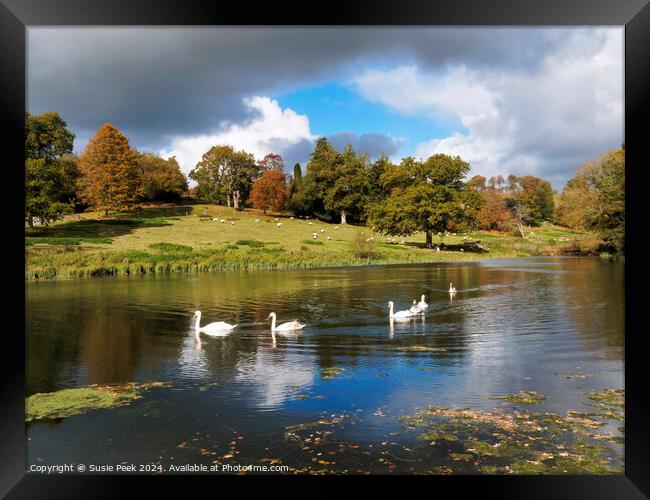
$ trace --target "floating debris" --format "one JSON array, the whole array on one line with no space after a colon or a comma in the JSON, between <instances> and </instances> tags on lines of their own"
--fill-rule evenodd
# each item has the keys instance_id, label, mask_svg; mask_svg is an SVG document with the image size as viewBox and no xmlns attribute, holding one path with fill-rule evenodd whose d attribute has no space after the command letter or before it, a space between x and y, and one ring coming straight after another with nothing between
<instances>
[{"instance_id":1,"label":"floating debris","mask_svg":"<svg viewBox=\"0 0 650 500\"><path fill-rule=\"evenodd\" d=\"M502 396L494 396L487 399L494 400L505 400L509 402L514 404L537 405L541 404L543 400L549 399L533 391L521 391L513 394L509 394Z\"/></svg>"}]
</instances>

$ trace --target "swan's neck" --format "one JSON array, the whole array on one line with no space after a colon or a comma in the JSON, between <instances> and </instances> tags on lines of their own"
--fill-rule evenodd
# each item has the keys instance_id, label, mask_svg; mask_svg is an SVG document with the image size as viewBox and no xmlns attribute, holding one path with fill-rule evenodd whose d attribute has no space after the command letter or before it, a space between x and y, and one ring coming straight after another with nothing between
<instances>
[{"instance_id":1,"label":"swan's neck","mask_svg":"<svg viewBox=\"0 0 650 500\"><path fill-rule=\"evenodd\" d=\"M390 303L389 306L390 307L389 316L393 317L393 303Z\"/></svg>"},{"instance_id":2,"label":"swan's neck","mask_svg":"<svg viewBox=\"0 0 650 500\"><path fill-rule=\"evenodd\" d=\"M271 325L272 332L274 332L276 328L276 318L275 314L273 315L272 316L272 327Z\"/></svg>"},{"instance_id":3,"label":"swan's neck","mask_svg":"<svg viewBox=\"0 0 650 500\"><path fill-rule=\"evenodd\" d=\"M200 327L201 313L198 313L196 317L195 326L195 332L198 334L200 330Z\"/></svg>"}]
</instances>

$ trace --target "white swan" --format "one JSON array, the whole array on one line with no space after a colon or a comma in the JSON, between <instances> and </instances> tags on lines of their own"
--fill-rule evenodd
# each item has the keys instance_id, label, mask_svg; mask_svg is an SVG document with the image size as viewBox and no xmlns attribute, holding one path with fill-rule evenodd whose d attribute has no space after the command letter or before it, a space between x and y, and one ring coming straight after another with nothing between
<instances>
[{"instance_id":1,"label":"white swan","mask_svg":"<svg viewBox=\"0 0 650 500\"><path fill-rule=\"evenodd\" d=\"M393 318L397 319L402 318L409 318L413 316L415 314L408 310L404 310L395 312L393 311L394 307L394 305L393 301L389 301L388 305L389 305L390 310L389 314L389 318Z\"/></svg>"},{"instance_id":2,"label":"white swan","mask_svg":"<svg viewBox=\"0 0 650 500\"><path fill-rule=\"evenodd\" d=\"M412 314L417 314L423 311L422 310L422 309L417 302L415 298L413 301L413 303L409 310Z\"/></svg>"},{"instance_id":3,"label":"white swan","mask_svg":"<svg viewBox=\"0 0 650 500\"><path fill-rule=\"evenodd\" d=\"M422 311L424 311L428 306L425 299L425 294L421 295L421 299L419 303L417 304Z\"/></svg>"},{"instance_id":4,"label":"white swan","mask_svg":"<svg viewBox=\"0 0 650 500\"><path fill-rule=\"evenodd\" d=\"M307 325L301 323L296 320L288 322L286 322L276 326L276 319L277 317L275 312L271 312L266 319L272 319L271 332L272 332L273 342L275 342L275 333L277 332L281 334L289 334L300 330Z\"/></svg>"},{"instance_id":5,"label":"white swan","mask_svg":"<svg viewBox=\"0 0 650 500\"><path fill-rule=\"evenodd\" d=\"M457 291L455 287L454 288L452 283L450 283L449 292L451 294L455 294Z\"/></svg>"},{"instance_id":6,"label":"white swan","mask_svg":"<svg viewBox=\"0 0 650 500\"><path fill-rule=\"evenodd\" d=\"M201 315L201 311L195 311L193 319L197 320L195 322L195 331L197 339L200 332L204 333L210 336L223 336L228 334L233 329L237 326L237 324L233 325L225 322L214 322L206 325L202 327L200 325Z\"/></svg>"}]
</instances>

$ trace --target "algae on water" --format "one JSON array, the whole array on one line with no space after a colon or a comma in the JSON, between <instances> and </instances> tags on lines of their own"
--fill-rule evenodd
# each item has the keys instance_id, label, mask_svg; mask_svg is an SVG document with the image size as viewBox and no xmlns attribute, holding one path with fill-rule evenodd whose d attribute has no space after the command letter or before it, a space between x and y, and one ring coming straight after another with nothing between
<instances>
[{"instance_id":1,"label":"algae on water","mask_svg":"<svg viewBox=\"0 0 650 500\"><path fill-rule=\"evenodd\" d=\"M166 387L170 384L163 382L149 382L140 384L132 383L117 385L92 385L84 387L65 389L50 393L37 393L26 398L26 421L48 420L59 419L83 413L94 409L111 408L128 405L133 401L140 398L143 391L153 387Z\"/></svg>"}]
</instances>

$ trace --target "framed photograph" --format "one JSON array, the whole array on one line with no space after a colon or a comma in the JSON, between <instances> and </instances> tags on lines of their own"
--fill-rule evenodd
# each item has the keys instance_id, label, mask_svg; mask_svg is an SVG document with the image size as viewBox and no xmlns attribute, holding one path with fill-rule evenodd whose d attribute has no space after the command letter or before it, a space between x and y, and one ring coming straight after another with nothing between
<instances>
[{"instance_id":1,"label":"framed photograph","mask_svg":"<svg viewBox=\"0 0 650 500\"><path fill-rule=\"evenodd\" d=\"M316 15L274 5L257 7L201 2L63 2L1 0L3 130L7 143L8 192L25 207L23 223L9 239L24 267L9 265L7 318L24 306L25 315L5 331L3 410L2 494L10 498L114 498L144 483L152 491L168 491L169 480L241 487L240 477L264 490L338 492L356 482L400 491L414 482L430 491L504 498L648 498L648 398L643 369L641 199L649 153L641 137L649 100L650 8L645 0L540 3L536 2L333 2Z\"/></svg>"}]
</instances>

